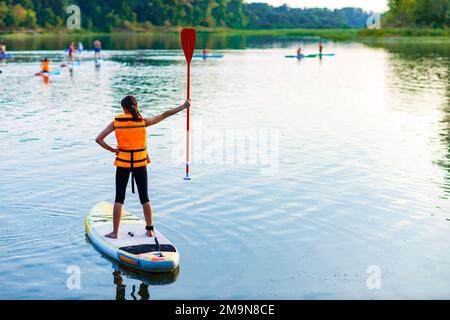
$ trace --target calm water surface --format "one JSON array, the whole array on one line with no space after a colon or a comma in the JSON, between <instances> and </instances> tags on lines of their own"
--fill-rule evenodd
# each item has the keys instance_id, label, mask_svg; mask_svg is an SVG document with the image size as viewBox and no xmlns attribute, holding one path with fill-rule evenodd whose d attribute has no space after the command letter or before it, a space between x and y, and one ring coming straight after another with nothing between
<instances>
[{"instance_id":1,"label":"calm water surface","mask_svg":"<svg viewBox=\"0 0 450 320\"><path fill-rule=\"evenodd\" d=\"M155 224L180 248L181 270L172 276L151 276L124 269L103 256L85 239L83 218L98 201L114 199L114 175L113 156L96 145L93 139L120 110L118 101L126 94L137 95L143 115L151 116L182 103L185 95L185 62L177 48L153 46L151 50L105 51L101 68L96 70L88 52L71 76L64 68L47 83L33 75L39 68L39 60L48 55L57 69L64 58L64 52L55 50L15 51L15 58L1 63L0 116L0 146L4 153L0 166L0 297L4 299L167 299L252 298L257 299L450 298L450 165L449 44L406 44L368 45L352 43L327 43L327 50L337 53L335 57L302 60L285 59L284 55L293 53L297 44L292 40L260 40L233 49L221 48L225 58L192 63L193 143L208 145L212 137L234 130L274 133L278 144L273 153L277 170L263 174L268 165L262 161L244 163L220 162L214 153L192 160L192 182L183 181L184 167L177 159L178 135L184 133L185 115L180 114L148 130L148 144L152 162L149 173L150 197L153 205ZM72 291L66 287L68 266L78 266L81 271L81 289ZM368 266L377 266L381 272L381 290L368 290ZM138 199L128 191L126 205L129 210L142 216ZM305 41L306 51L314 52L316 44Z\"/></svg>"}]
</instances>

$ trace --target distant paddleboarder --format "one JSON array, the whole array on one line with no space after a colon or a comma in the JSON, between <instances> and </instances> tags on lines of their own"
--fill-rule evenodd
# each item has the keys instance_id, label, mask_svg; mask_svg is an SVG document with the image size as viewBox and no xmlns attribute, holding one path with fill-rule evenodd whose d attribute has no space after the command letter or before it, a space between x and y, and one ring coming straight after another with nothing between
<instances>
[{"instance_id":1,"label":"distant paddleboarder","mask_svg":"<svg viewBox=\"0 0 450 320\"><path fill-rule=\"evenodd\" d=\"M69 46L68 51L69 63L73 62L73 56L75 49L75 43L73 42L71 42Z\"/></svg>"},{"instance_id":2,"label":"distant paddleboarder","mask_svg":"<svg viewBox=\"0 0 450 320\"><path fill-rule=\"evenodd\" d=\"M100 59L100 53L102 46L100 40L96 39L93 44L94 45L94 49L95 59Z\"/></svg>"},{"instance_id":3,"label":"distant paddleboarder","mask_svg":"<svg viewBox=\"0 0 450 320\"><path fill-rule=\"evenodd\" d=\"M6 56L6 46L5 42L2 41L0 44L0 56L3 58L7 57Z\"/></svg>"},{"instance_id":4,"label":"distant paddleboarder","mask_svg":"<svg viewBox=\"0 0 450 320\"><path fill-rule=\"evenodd\" d=\"M135 97L131 96L127 96L121 100L121 105L123 110L123 114L117 115L113 121L97 136L96 141L100 146L109 151L116 154L116 158L114 163L117 167L115 180L116 190L115 201L113 209L113 231L104 236L111 238L117 238L122 211L123 204L125 199L126 189L130 174L131 174L132 191L134 194L134 181L136 181L140 200L142 205L146 224L146 233L148 237L154 237L154 230L152 222L152 211L148 195L147 169L146 167L150 160L147 152L146 127L154 125L171 116L189 107L190 105L190 100L186 100L182 105L150 118L144 118L139 112L138 103ZM104 139L115 130L118 147L113 148L107 144Z\"/></svg>"},{"instance_id":5,"label":"distant paddleboarder","mask_svg":"<svg viewBox=\"0 0 450 320\"><path fill-rule=\"evenodd\" d=\"M322 55L324 46L321 40L319 43L319 54Z\"/></svg>"},{"instance_id":6,"label":"distant paddleboarder","mask_svg":"<svg viewBox=\"0 0 450 320\"><path fill-rule=\"evenodd\" d=\"M50 60L49 62L48 58L44 58L44 60L42 60L41 65L41 70L40 74L45 73L49 73L49 68Z\"/></svg>"},{"instance_id":7,"label":"distant paddleboarder","mask_svg":"<svg viewBox=\"0 0 450 320\"><path fill-rule=\"evenodd\" d=\"M298 57L302 56L302 48L300 47L298 47L297 51L297 55Z\"/></svg>"}]
</instances>

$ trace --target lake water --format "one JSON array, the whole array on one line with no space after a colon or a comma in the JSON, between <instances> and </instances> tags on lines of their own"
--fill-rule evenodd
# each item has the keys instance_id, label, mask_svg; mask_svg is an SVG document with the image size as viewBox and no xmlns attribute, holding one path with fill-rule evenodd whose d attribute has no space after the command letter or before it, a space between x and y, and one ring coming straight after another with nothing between
<instances>
[{"instance_id":1,"label":"lake water","mask_svg":"<svg viewBox=\"0 0 450 320\"><path fill-rule=\"evenodd\" d=\"M151 116L182 103L185 96L185 61L174 40L137 40L124 51L119 45L103 52L102 68L96 69L88 51L71 73L60 65L66 57L57 40L44 45L41 40L13 41L9 46L15 57L0 64L0 145L4 154L0 166L0 299L248 299L450 298L450 134L449 43L388 42L384 44L326 43L326 50L337 56L299 60L283 58L302 43L306 52L315 53L317 43L293 38L255 38L201 41L225 56L221 59L195 60L192 64L192 132L193 154L190 183L183 180L184 112L148 129L150 198L153 206L155 224L178 248L182 257L179 271L171 275L149 275L130 271L105 258L86 240L83 218L98 201L114 199L114 156L94 143L95 136L120 112L119 100L128 93L138 97L142 114ZM47 81L34 76L43 57L50 57L53 68L62 72ZM139 201L129 188L125 206L142 217ZM70 289L70 271L81 270L80 289ZM235 145L225 143L232 134L239 136ZM107 139L114 147L114 135Z\"/></svg>"}]
</instances>

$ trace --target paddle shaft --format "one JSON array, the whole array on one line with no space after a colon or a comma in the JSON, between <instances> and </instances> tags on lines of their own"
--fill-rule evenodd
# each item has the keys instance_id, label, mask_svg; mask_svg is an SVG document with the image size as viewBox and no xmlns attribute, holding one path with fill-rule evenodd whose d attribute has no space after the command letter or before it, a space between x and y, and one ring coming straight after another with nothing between
<instances>
[{"instance_id":1,"label":"paddle shaft","mask_svg":"<svg viewBox=\"0 0 450 320\"><path fill-rule=\"evenodd\" d=\"M190 107L188 107L187 110L186 126L187 130L186 135L186 177L189 177L189 161L190 155L189 157L190 152L189 148L190 144ZM190 62L188 62L187 65L187 98L189 101L190 97Z\"/></svg>"}]
</instances>

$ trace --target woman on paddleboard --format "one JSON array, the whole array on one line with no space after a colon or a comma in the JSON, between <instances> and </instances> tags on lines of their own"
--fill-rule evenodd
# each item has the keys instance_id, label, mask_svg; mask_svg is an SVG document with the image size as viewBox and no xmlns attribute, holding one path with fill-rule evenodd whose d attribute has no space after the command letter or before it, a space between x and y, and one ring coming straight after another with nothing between
<instances>
[{"instance_id":1,"label":"woman on paddleboard","mask_svg":"<svg viewBox=\"0 0 450 320\"><path fill-rule=\"evenodd\" d=\"M96 142L105 149L118 155L114 163L117 166L115 179L116 189L115 201L113 211L113 231L105 235L106 237L117 238L121 215L127 186L130 174L132 178L132 191L134 194L134 180L136 183L146 222L146 232L148 237L153 237L152 211L148 195L147 171L146 167L150 160L147 153L146 140L146 127L154 125L167 118L185 109L190 106L190 100L186 100L183 105L167 111L159 115L149 118L143 118L139 112L138 103L135 97L131 96L127 96L120 101L123 109L123 114L118 115L96 138ZM107 144L104 139L115 130L118 147L113 148Z\"/></svg>"}]
</instances>

